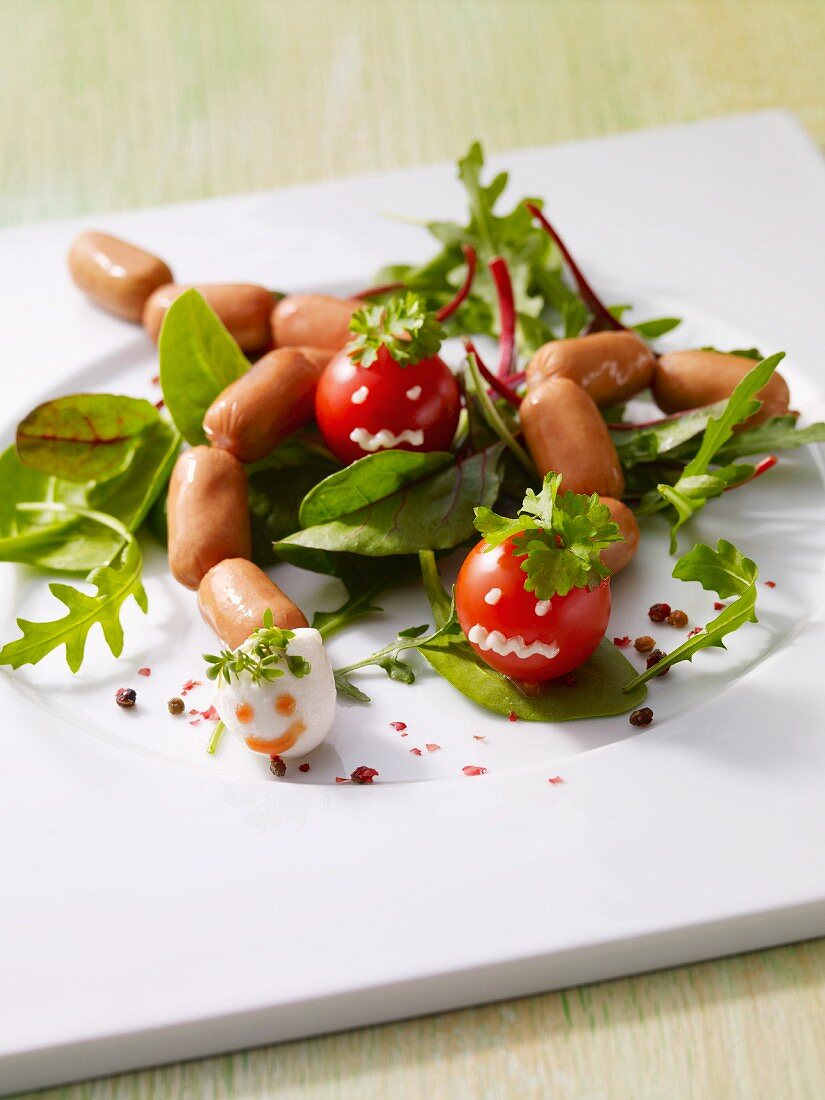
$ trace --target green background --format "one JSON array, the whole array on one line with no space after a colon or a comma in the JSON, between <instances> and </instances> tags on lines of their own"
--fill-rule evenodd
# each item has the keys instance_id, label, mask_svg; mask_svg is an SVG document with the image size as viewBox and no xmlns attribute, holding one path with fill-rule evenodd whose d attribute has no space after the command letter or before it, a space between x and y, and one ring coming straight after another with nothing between
<instances>
[{"instance_id":1,"label":"green background","mask_svg":"<svg viewBox=\"0 0 825 1100\"><path fill-rule=\"evenodd\" d=\"M130 0L0 0L0 225L209 196L455 157L476 136L492 151L753 109L784 106L796 112L820 144L825 141L825 0ZM349 1100L474 1097L635 1098L806 1098L825 1090L825 944L818 942L545 996L172 1067L48 1092L64 1098L297 1097ZM275 941L262 950L287 949Z\"/></svg>"}]
</instances>

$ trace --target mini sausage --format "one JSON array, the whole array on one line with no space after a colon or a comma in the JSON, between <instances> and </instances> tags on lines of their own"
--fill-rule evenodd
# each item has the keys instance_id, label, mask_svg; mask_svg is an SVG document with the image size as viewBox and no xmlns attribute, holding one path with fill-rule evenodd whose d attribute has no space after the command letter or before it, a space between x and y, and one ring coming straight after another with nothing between
<instances>
[{"instance_id":1,"label":"mini sausage","mask_svg":"<svg viewBox=\"0 0 825 1100\"><path fill-rule=\"evenodd\" d=\"M624 491L624 479L618 456L603 418L590 395L568 378L555 376L545 380L540 386L526 395L520 406L521 423L528 447L541 477L552 471L563 475L563 488L577 493L597 494L619 499Z\"/></svg>"},{"instance_id":2,"label":"mini sausage","mask_svg":"<svg viewBox=\"0 0 825 1100\"><path fill-rule=\"evenodd\" d=\"M333 352L318 348L281 348L270 352L259 360L248 372L227 387L208 409L203 422L204 431L213 446L226 450L243 462L257 461L270 453L283 439L313 418L315 394L319 377Z\"/></svg>"},{"instance_id":3,"label":"mini sausage","mask_svg":"<svg viewBox=\"0 0 825 1100\"><path fill-rule=\"evenodd\" d=\"M627 566L635 555L638 548L640 535L637 520L631 509L619 500L603 496L600 501L609 508L612 521L617 524L623 536L623 541L614 543L601 552L601 560L611 571L614 576Z\"/></svg>"},{"instance_id":4,"label":"mini sausage","mask_svg":"<svg viewBox=\"0 0 825 1100\"><path fill-rule=\"evenodd\" d=\"M637 394L650 385L655 365L655 355L641 337L630 331L590 333L581 337L552 341L539 348L531 359L526 372L528 389L536 388L546 377L557 376L569 378L587 391L599 407L620 403Z\"/></svg>"},{"instance_id":5,"label":"mini sausage","mask_svg":"<svg viewBox=\"0 0 825 1100\"><path fill-rule=\"evenodd\" d=\"M241 557L222 561L211 569L203 578L198 589L198 603L203 618L229 648L235 649L247 639L252 632L263 625L264 611L271 610L275 626L292 630L309 626L302 612L258 566Z\"/></svg>"},{"instance_id":6,"label":"mini sausage","mask_svg":"<svg viewBox=\"0 0 825 1100\"><path fill-rule=\"evenodd\" d=\"M357 299L343 299L327 295L313 294L296 294L284 296L275 306L271 315L271 324L273 341L276 347L292 347L311 346L337 351L343 348L353 336L348 327L352 315L367 304Z\"/></svg>"},{"instance_id":7,"label":"mini sausage","mask_svg":"<svg viewBox=\"0 0 825 1100\"><path fill-rule=\"evenodd\" d=\"M755 365L753 360L739 356L712 351L690 350L663 354L656 365L652 387L654 400L665 413L673 413L700 407L728 398L742 379ZM786 380L776 371L768 383L756 396L763 402L761 408L738 429L756 427L770 418L788 413L790 395Z\"/></svg>"},{"instance_id":8,"label":"mini sausage","mask_svg":"<svg viewBox=\"0 0 825 1100\"><path fill-rule=\"evenodd\" d=\"M150 253L116 237L101 232L89 231L78 236L72 244L68 257L68 267L74 283L101 307L129 321L139 321L147 299L159 286L172 281L172 272L165 262Z\"/></svg>"},{"instance_id":9,"label":"mini sausage","mask_svg":"<svg viewBox=\"0 0 825 1100\"><path fill-rule=\"evenodd\" d=\"M243 350L249 352L256 352L267 346L271 342L270 320L274 299L273 293L264 287L253 284L239 283L235 284L202 284L193 286L205 299ZM142 323L152 340L157 343L163 319L170 304L190 287L181 284L167 283L154 291L145 304L142 315Z\"/></svg>"},{"instance_id":10,"label":"mini sausage","mask_svg":"<svg viewBox=\"0 0 825 1100\"><path fill-rule=\"evenodd\" d=\"M170 480L167 504L169 566L172 573L179 582L189 588L196 589L207 572L225 558L249 558L251 554L251 529L248 508L248 489L246 475L241 463L228 452L199 445L184 452L177 461Z\"/></svg>"}]
</instances>

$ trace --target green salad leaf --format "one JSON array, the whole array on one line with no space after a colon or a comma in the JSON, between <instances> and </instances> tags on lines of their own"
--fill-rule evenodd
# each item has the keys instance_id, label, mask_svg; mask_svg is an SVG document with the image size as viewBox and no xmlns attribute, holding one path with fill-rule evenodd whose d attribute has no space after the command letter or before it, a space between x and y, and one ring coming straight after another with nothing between
<instances>
[{"instance_id":1,"label":"green salad leaf","mask_svg":"<svg viewBox=\"0 0 825 1100\"><path fill-rule=\"evenodd\" d=\"M473 535L473 509L476 504L493 504L500 486L499 465L503 447L497 444L458 463L449 452L418 453L399 451L378 452L363 458L317 485L301 506L301 521L306 527L275 544L276 553L300 566L304 550L356 553L376 557L414 553L422 549L449 549Z\"/></svg>"},{"instance_id":2,"label":"green salad leaf","mask_svg":"<svg viewBox=\"0 0 825 1100\"><path fill-rule=\"evenodd\" d=\"M211 404L227 386L245 373L250 365L237 343L211 308L196 290L190 289L179 296L170 306L164 318L159 340L160 378L164 401L178 429L186 441L193 445L207 443L202 424L203 417Z\"/></svg>"},{"instance_id":3,"label":"green salad leaf","mask_svg":"<svg viewBox=\"0 0 825 1100\"><path fill-rule=\"evenodd\" d=\"M107 564L94 569L86 580L98 590L93 596L68 585L56 582L49 585L49 590L67 609L67 614L53 621L34 622L20 618L16 622L22 633L21 637L6 644L0 652L0 664L17 668L26 664L36 664L56 648L65 646L67 664L73 673L79 670L83 661L88 633L98 623L113 655L119 656L123 647L123 631L119 616L124 603L130 595L145 613L148 608L147 597L141 581L142 557L136 537L114 519L101 513L52 503L51 510L61 510L110 528L121 538L122 546L115 558ZM34 507L43 508L38 502Z\"/></svg>"},{"instance_id":4,"label":"green salad leaf","mask_svg":"<svg viewBox=\"0 0 825 1100\"><path fill-rule=\"evenodd\" d=\"M108 479L118 473L128 460L140 434L159 421L158 411L149 401L120 395L102 394L76 394L57 398L39 405L19 423L16 435L17 454L23 464L42 473L77 482Z\"/></svg>"},{"instance_id":5,"label":"green salad leaf","mask_svg":"<svg viewBox=\"0 0 825 1100\"><path fill-rule=\"evenodd\" d=\"M699 650L710 647L725 647L723 638L745 624L758 621L755 612L757 589L758 568L752 560L746 557L731 543L720 539L715 550L706 544L698 544L677 561L672 575L679 580L699 582L705 590L715 592L722 600L736 595L736 600L723 609L717 617L652 667L629 681L625 689L630 692L673 665L683 661L691 661Z\"/></svg>"}]
</instances>

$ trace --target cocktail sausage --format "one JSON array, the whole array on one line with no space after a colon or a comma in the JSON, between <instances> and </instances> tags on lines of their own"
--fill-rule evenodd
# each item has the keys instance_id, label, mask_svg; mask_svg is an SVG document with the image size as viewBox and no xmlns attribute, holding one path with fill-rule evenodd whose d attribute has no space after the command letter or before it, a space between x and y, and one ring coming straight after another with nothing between
<instances>
[{"instance_id":1,"label":"cocktail sausage","mask_svg":"<svg viewBox=\"0 0 825 1100\"><path fill-rule=\"evenodd\" d=\"M203 422L204 430L213 446L226 450L244 462L253 462L265 457L286 437L313 418L315 394L319 377L333 352L317 348L280 348L265 355L245 374L226 388L208 409Z\"/></svg>"},{"instance_id":2,"label":"cocktail sausage","mask_svg":"<svg viewBox=\"0 0 825 1100\"><path fill-rule=\"evenodd\" d=\"M229 648L235 649L247 639L252 632L263 625L264 611L271 610L275 625L285 629L294 629L308 626L307 620L301 611L264 572L251 562L242 558L226 559L215 566L203 577L198 589L198 604L204 619Z\"/></svg>"},{"instance_id":3,"label":"cocktail sausage","mask_svg":"<svg viewBox=\"0 0 825 1100\"><path fill-rule=\"evenodd\" d=\"M313 294L288 295L279 301L272 310L271 321L273 341L276 347L292 347L311 346L337 351L344 347L352 337L348 326L352 315L366 304L358 299L342 299L327 295Z\"/></svg>"},{"instance_id":4,"label":"cocktail sausage","mask_svg":"<svg viewBox=\"0 0 825 1100\"><path fill-rule=\"evenodd\" d=\"M74 283L101 307L129 321L139 321L146 301L156 288L172 280L172 272L165 262L140 248L103 232L89 231L78 236L72 244L68 258L68 267Z\"/></svg>"},{"instance_id":5,"label":"cocktail sausage","mask_svg":"<svg viewBox=\"0 0 825 1100\"><path fill-rule=\"evenodd\" d=\"M603 496L600 501L610 509L611 518L618 526L623 536L623 541L614 543L601 552L601 560L611 571L615 575L625 568L636 554L640 537L638 524L632 510L619 500Z\"/></svg>"},{"instance_id":6,"label":"cocktail sausage","mask_svg":"<svg viewBox=\"0 0 825 1100\"><path fill-rule=\"evenodd\" d=\"M243 350L249 352L259 351L271 342L270 326L269 322L274 300L274 294L265 288L254 284L237 283L233 284L203 284L194 286L214 311ZM190 287L181 284L167 283L154 291L147 301L142 313L142 323L152 340L157 342L164 316L172 302Z\"/></svg>"},{"instance_id":7,"label":"cocktail sausage","mask_svg":"<svg viewBox=\"0 0 825 1100\"><path fill-rule=\"evenodd\" d=\"M620 498L624 489L624 479L619 459L605 423L592 398L576 383L564 377L550 377L526 396L520 406L521 423L530 452L541 476L553 471L563 475L563 490Z\"/></svg>"},{"instance_id":8,"label":"cocktail sausage","mask_svg":"<svg viewBox=\"0 0 825 1100\"><path fill-rule=\"evenodd\" d=\"M533 389L548 377L565 377L575 382L588 392L598 406L607 406L622 402L650 386L656 360L650 348L636 333L629 331L595 333L580 337L549 342L538 349L531 359L526 371L528 388Z\"/></svg>"},{"instance_id":9,"label":"cocktail sausage","mask_svg":"<svg viewBox=\"0 0 825 1100\"><path fill-rule=\"evenodd\" d=\"M249 558L251 554L251 531L248 507L248 491L246 475L241 463L228 452L199 445L184 452L177 461L170 480L167 505L169 563L171 572L181 584L196 590L206 572L226 558Z\"/></svg>"},{"instance_id":10,"label":"cocktail sausage","mask_svg":"<svg viewBox=\"0 0 825 1100\"><path fill-rule=\"evenodd\" d=\"M673 413L700 407L728 398L741 380L755 365L753 360L739 356L706 350L689 350L664 354L656 364L652 385L654 400L665 413ZM740 427L756 427L772 417L787 414L790 400L789 390L785 379L775 371L768 384L756 395L763 403L761 408Z\"/></svg>"}]
</instances>

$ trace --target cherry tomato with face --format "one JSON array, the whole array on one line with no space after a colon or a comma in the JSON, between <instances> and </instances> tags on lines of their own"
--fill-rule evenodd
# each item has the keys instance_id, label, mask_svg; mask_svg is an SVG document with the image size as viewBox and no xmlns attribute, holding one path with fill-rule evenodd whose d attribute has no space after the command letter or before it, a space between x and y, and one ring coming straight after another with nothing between
<instances>
[{"instance_id":1,"label":"cherry tomato with face","mask_svg":"<svg viewBox=\"0 0 825 1100\"><path fill-rule=\"evenodd\" d=\"M606 633L611 605L610 583L606 579L594 588L576 587L563 596L555 595L551 600L538 600L535 594L525 590L526 574L521 566L526 554L519 553L513 538L509 538L493 549L482 539L467 556L460 570L455 591L457 615L462 628L476 654L496 670L514 680L544 682L561 676L579 667L595 650Z\"/></svg>"},{"instance_id":2,"label":"cherry tomato with face","mask_svg":"<svg viewBox=\"0 0 825 1100\"><path fill-rule=\"evenodd\" d=\"M373 364L367 368L355 363L347 350L342 351L326 367L320 379L316 395L316 419L326 445L340 461L348 464L380 449L399 449L424 452L448 450L454 438L460 413L460 390L447 365L437 356L423 359L413 365L400 366L385 347L381 347Z\"/></svg>"}]
</instances>

